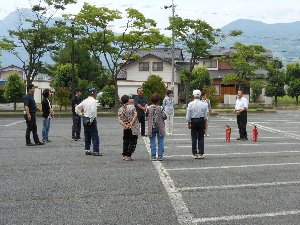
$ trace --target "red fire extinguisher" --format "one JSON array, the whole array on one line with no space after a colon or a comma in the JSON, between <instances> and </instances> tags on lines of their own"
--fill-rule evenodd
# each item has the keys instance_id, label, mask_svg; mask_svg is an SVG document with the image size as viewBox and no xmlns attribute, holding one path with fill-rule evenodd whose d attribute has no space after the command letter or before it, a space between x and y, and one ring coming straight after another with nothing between
<instances>
[{"instance_id":1,"label":"red fire extinguisher","mask_svg":"<svg viewBox=\"0 0 300 225\"><path fill-rule=\"evenodd\" d=\"M230 129L229 125L226 124L226 142L230 142L231 132L231 127Z\"/></svg>"},{"instance_id":2,"label":"red fire extinguisher","mask_svg":"<svg viewBox=\"0 0 300 225\"><path fill-rule=\"evenodd\" d=\"M254 125L252 132L253 134L253 138L252 136L253 142L257 142L258 130L256 126Z\"/></svg>"}]
</instances>

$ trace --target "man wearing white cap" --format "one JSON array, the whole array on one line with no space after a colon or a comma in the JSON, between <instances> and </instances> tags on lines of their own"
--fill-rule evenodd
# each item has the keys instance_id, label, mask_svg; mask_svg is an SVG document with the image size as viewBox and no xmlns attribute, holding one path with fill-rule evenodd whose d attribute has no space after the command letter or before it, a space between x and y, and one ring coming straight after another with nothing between
<instances>
[{"instance_id":1,"label":"man wearing white cap","mask_svg":"<svg viewBox=\"0 0 300 225\"><path fill-rule=\"evenodd\" d=\"M195 159L203 159L204 157L204 139L205 121L207 118L207 114L208 110L207 106L204 102L200 100L201 91L199 90L194 90L193 92L194 100L188 104L187 112L186 115L186 119L188 123L188 128L191 129L192 143L192 153L195 157Z\"/></svg>"}]
</instances>

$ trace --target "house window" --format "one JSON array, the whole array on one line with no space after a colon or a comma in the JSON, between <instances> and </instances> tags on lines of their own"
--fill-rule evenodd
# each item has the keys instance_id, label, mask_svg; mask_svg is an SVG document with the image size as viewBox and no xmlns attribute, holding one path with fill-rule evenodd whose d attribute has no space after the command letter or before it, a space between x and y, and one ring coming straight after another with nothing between
<instances>
[{"instance_id":1,"label":"house window","mask_svg":"<svg viewBox=\"0 0 300 225\"><path fill-rule=\"evenodd\" d=\"M163 62L153 62L153 71L163 71Z\"/></svg>"},{"instance_id":2,"label":"house window","mask_svg":"<svg viewBox=\"0 0 300 225\"><path fill-rule=\"evenodd\" d=\"M203 66L205 66L207 68L217 68L217 61L215 60L207 60L203 61Z\"/></svg>"},{"instance_id":3,"label":"house window","mask_svg":"<svg viewBox=\"0 0 300 225\"><path fill-rule=\"evenodd\" d=\"M139 71L149 71L149 62L139 62Z\"/></svg>"}]
</instances>

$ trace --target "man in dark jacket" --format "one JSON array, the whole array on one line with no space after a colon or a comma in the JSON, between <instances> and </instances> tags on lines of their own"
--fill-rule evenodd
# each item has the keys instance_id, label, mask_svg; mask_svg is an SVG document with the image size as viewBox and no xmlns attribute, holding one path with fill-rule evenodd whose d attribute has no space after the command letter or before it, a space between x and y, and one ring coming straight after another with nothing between
<instances>
[{"instance_id":1,"label":"man in dark jacket","mask_svg":"<svg viewBox=\"0 0 300 225\"><path fill-rule=\"evenodd\" d=\"M141 123L141 134L142 136L146 136L145 133L145 113L148 105L147 104L147 100L143 95L143 90L142 88L138 88L137 91L138 96L135 97L134 102L137 111L137 115L140 125Z\"/></svg>"},{"instance_id":2,"label":"man in dark jacket","mask_svg":"<svg viewBox=\"0 0 300 225\"><path fill-rule=\"evenodd\" d=\"M29 146L40 145L44 145L44 143L40 142L37 132L36 116L36 112L38 111L35 100L34 99L35 86L33 84L29 84L27 87L27 91L28 93L24 96L23 100L24 104L24 117L26 121L27 126L26 133L26 145ZM30 134L31 132L33 133L33 137L35 144L32 143L30 138Z\"/></svg>"},{"instance_id":3,"label":"man in dark jacket","mask_svg":"<svg viewBox=\"0 0 300 225\"><path fill-rule=\"evenodd\" d=\"M75 110L76 106L80 104L81 102L80 96L82 91L78 88L76 89L75 90L75 95L72 100L72 118L73 122L72 131L72 140L77 141L77 140L82 138L80 136L81 130L81 119L79 115L77 114L76 114Z\"/></svg>"}]
</instances>

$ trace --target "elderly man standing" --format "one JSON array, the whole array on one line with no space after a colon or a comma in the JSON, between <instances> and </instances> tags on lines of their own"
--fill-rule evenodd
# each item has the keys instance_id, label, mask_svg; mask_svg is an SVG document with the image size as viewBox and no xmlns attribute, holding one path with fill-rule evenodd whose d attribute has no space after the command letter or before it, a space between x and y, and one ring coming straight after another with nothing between
<instances>
[{"instance_id":1,"label":"elderly man standing","mask_svg":"<svg viewBox=\"0 0 300 225\"><path fill-rule=\"evenodd\" d=\"M246 127L247 125L247 118L248 100L244 97L243 96L243 91L239 90L237 94L237 96L234 113L237 115L237 121L239 132L240 137L238 138L236 139L244 141L248 140L247 135Z\"/></svg>"},{"instance_id":2,"label":"elderly man standing","mask_svg":"<svg viewBox=\"0 0 300 225\"><path fill-rule=\"evenodd\" d=\"M193 92L194 100L188 104L187 112L186 115L186 119L188 123L188 128L191 129L192 145L192 153L195 157L195 159L203 159L204 157L204 137L205 125L205 121L207 118L208 107L206 103L200 100L201 92L200 90L194 90Z\"/></svg>"},{"instance_id":3,"label":"elderly man standing","mask_svg":"<svg viewBox=\"0 0 300 225\"><path fill-rule=\"evenodd\" d=\"M96 100L97 94L96 88L92 88L88 91L90 96L83 101L78 105L75 108L75 112L82 117L83 125L84 128L85 146L86 155L102 156L103 155L99 152L99 148L100 144L97 126L97 120L96 122L97 112L98 100ZM93 144L93 154L90 149L91 144L91 140Z\"/></svg>"}]
</instances>

